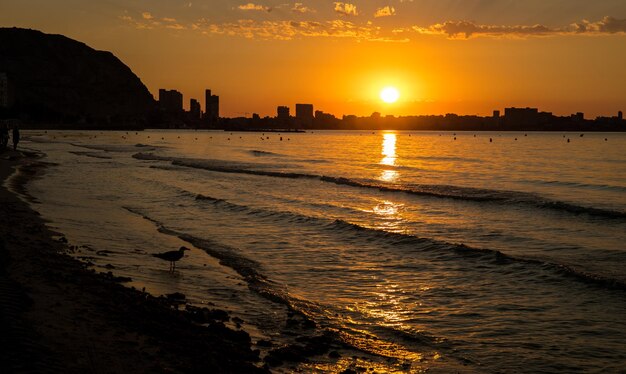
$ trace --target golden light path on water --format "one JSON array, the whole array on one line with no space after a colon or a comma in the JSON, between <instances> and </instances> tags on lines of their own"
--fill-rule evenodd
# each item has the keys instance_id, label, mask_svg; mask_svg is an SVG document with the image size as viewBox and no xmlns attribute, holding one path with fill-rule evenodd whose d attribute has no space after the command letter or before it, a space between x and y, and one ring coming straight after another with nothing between
<instances>
[{"instance_id":1,"label":"golden light path on water","mask_svg":"<svg viewBox=\"0 0 626 374\"><path fill-rule=\"evenodd\" d=\"M381 200L371 211L384 218L385 219L383 227L378 227L376 228L392 231L397 231L398 221L401 220L399 213L403 206L402 204L398 204L388 200ZM383 157L379 163L381 165L395 167L396 163L397 155L396 151L397 137L396 133L390 132L383 134L382 147L381 154ZM386 169L381 172L379 178L380 180L386 182L395 182L399 175L397 171L392 169Z\"/></svg>"},{"instance_id":2,"label":"golden light path on water","mask_svg":"<svg viewBox=\"0 0 626 374\"><path fill-rule=\"evenodd\" d=\"M406 309L403 302L404 292L402 285L382 280L376 287L377 291L372 293L371 300L363 302L357 302L346 308L348 311L360 314L379 321L381 326L389 327L403 331L410 331L410 326L404 324L405 319L413 312ZM345 316L345 327L350 326L351 334L337 331L344 341L367 352L373 352L384 357L393 357L412 363L401 368L400 371L417 373L427 371L426 367L421 365L427 359L432 363L440 358L439 352L430 348L420 352L409 350L393 342L374 339L368 331L355 329L356 324L349 317ZM401 213L405 205L386 199L381 199L368 212L374 213L384 219L373 229L381 229L386 231L395 232L401 231L398 227L403 219ZM384 182L395 182L400 175L395 169L397 158L397 134L393 132L383 133L380 165L389 167L384 169L378 178ZM340 368L347 365L350 361L341 360L332 368L319 364L309 367L322 371ZM379 367L375 364L370 362L359 362L362 366L376 371L387 372L389 367ZM414 308L419 309L421 305L414 304Z\"/></svg>"},{"instance_id":3,"label":"golden light path on water","mask_svg":"<svg viewBox=\"0 0 626 374\"><path fill-rule=\"evenodd\" d=\"M381 165L392 166L396 166L396 147L397 137L395 133L385 133L383 135L382 150L381 154L384 156L380 162ZM386 182L393 182L397 179L398 175L397 171L392 169L386 169L381 172L380 179Z\"/></svg>"}]
</instances>

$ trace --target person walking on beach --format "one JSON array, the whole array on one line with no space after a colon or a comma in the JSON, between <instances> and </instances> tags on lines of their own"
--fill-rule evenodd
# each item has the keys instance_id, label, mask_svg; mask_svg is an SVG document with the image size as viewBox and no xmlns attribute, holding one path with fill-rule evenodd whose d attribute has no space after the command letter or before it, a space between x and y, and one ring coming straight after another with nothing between
<instances>
[{"instance_id":1,"label":"person walking on beach","mask_svg":"<svg viewBox=\"0 0 626 374\"><path fill-rule=\"evenodd\" d=\"M20 138L20 134L18 125L14 125L13 128L13 133L12 135L13 139L13 143L14 151L15 151L19 142Z\"/></svg>"}]
</instances>

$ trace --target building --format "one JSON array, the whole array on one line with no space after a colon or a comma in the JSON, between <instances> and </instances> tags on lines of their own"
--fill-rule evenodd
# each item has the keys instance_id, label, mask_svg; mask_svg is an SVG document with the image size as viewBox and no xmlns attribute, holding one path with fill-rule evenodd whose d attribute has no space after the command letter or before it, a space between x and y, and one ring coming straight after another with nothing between
<instances>
[{"instance_id":1,"label":"building","mask_svg":"<svg viewBox=\"0 0 626 374\"><path fill-rule=\"evenodd\" d=\"M0 107L8 108L12 106L14 101L12 89L7 73L0 73Z\"/></svg>"},{"instance_id":2,"label":"building","mask_svg":"<svg viewBox=\"0 0 626 374\"><path fill-rule=\"evenodd\" d=\"M191 98L193 99L190 99L190 106L189 115L191 120L199 120L201 117L201 106L199 102L195 99Z\"/></svg>"},{"instance_id":3,"label":"building","mask_svg":"<svg viewBox=\"0 0 626 374\"><path fill-rule=\"evenodd\" d=\"M315 111L315 118L314 122L316 127L321 128L330 128L335 127L335 128L339 126L340 120L333 115L328 113L323 112L318 110L319 111Z\"/></svg>"},{"instance_id":4,"label":"building","mask_svg":"<svg viewBox=\"0 0 626 374\"><path fill-rule=\"evenodd\" d=\"M505 108L505 116L504 120L507 128L538 128L547 123L551 122L553 119L552 113L548 112L539 112L537 108Z\"/></svg>"},{"instance_id":5,"label":"building","mask_svg":"<svg viewBox=\"0 0 626 374\"><path fill-rule=\"evenodd\" d=\"M210 89L205 89L205 119L210 122L216 122L219 118L219 96L213 95Z\"/></svg>"},{"instance_id":6,"label":"building","mask_svg":"<svg viewBox=\"0 0 626 374\"><path fill-rule=\"evenodd\" d=\"M167 112L172 113L179 113L183 111L183 95L179 91L173 90L159 89L159 105L161 109Z\"/></svg>"},{"instance_id":7,"label":"building","mask_svg":"<svg viewBox=\"0 0 626 374\"><path fill-rule=\"evenodd\" d=\"M278 106L277 109L277 118L281 120L288 120L290 117L290 108L286 106Z\"/></svg>"},{"instance_id":8,"label":"building","mask_svg":"<svg viewBox=\"0 0 626 374\"><path fill-rule=\"evenodd\" d=\"M296 104L296 122L298 126L307 127L311 127L313 123L314 113L314 109L312 104Z\"/></svg>"},{"instance_id":9,"label":"building","mask_svg":"<svg viewBox=\"0 0 626 374\"><path fill-rule=\"evenodd\" d=\"M493 119L497 119L496 120L500 118L500 111L498 110L494 110L493 113Z\"/></svg>"},{"instance_id":10,"label":"building","mask_svg":"<svg viewBox=\"0 0 626 374\"><path fill-rule=\"evenodd\" d=\"M580 112L575 113L577 114L573 114L572 113L571 118L574 122L583 122L584 120L584 113Z\"/></svg>"},{"instance_id":11,"label":"building","mask_svg":"<svg viewBox=\"0 0 626 374\"><path fill-rule=\"evenodd\" d=\"M621 111L618 112L618 117L617 117L619 121L622 121L623 119L623 112Z\"/></svg>"}]
</instances>

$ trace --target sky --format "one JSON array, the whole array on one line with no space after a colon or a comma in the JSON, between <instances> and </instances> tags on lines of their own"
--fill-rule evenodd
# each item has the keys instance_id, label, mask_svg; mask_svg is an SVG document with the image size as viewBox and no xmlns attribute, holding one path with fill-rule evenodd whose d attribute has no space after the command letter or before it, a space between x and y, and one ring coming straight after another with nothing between
<instances>
[{"instance_id":1,"label":"sky","mask_svg":"<svg viewBox=\"0 0 626 374\"><path fill-rule=\"evenodd\" d=\"M588 117L616 115L618 110L626 110L626 0L362 0L333 1L245 0L0 0L0 26L31 28L76 39L96 49L111 51L135 72L156 98L159 88L176 89L183 93L186 108L190 98L199 99L204 107L204 91L207 87L220 96L221 116L276 115L276 106L287 105L295 112L295 103L313 103L315 109L341 116L345 114L368 115L376 111L386 115L422 115L451 113L487 115L509 106L536 107L562 116L581 111ZM397 87L402 97L391 105L380 100L379 92L387 86Z\"/></svg>"}]
</instances>

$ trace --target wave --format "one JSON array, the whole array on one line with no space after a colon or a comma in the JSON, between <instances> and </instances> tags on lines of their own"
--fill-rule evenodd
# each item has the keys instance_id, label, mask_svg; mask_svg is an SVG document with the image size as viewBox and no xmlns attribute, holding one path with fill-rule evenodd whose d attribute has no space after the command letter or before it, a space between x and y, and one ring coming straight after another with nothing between
<instances>
[{"instance_id":1,"label":"wave","mask_svg":"<svg viewBox=\"0 0 626 374\"><path fill-rule=\"evenodd\" d=\"M478 163L483 162L483 160L472 158L459 157L451 156L412 156L408 158L411 159L427 161L434 161L457 162L461 162Z\"/></svg>"},{"instance_id":2,"label":"wave","mask_svg":"<svg viewBox=\"0 0 626 374\"><path fill-rule=\"evenodd\" d=\"M162 147L141 144L131 145L89 145L74 143L70 143L72 146L94 150L109 152L119 153L128 152L134 152L138 150L137 148L140 148L145 151L154 151Z\"/></svg>"},{"instance_id":3,"label":"wave","mask_svg":"<svg viewBox=\"0 0 626 374\"><path fill-rule=\"evenodd\" d=\"M112 159L112 157L106 155L101 153L93 152L70 151L69 151L69 153L71 153L77 155L88 157L102 159Z\"/></svg>"},{"instance_id":4,"label":"wave","mask_svg":"<svg viewBox=\"0 0 626 374\"><path fill-rule=\"evenodd\" d=\"M497 250L473 247L462 244L451 243L429 238L419 237L411 234L391 232L380 229L367 227L339 219L334 220L325 218L302 215L297 213L257 208L236 204L226 200L198 194L194 199L217 205L234 212L246 212L247 214L286 220L291 223L305 224L309 225L314 224L328 230L345 234L353 234L354 238L361 240L365 237L377 239L395 247L404 246L424 252L438 252L437 257L445 261L449 261L460 255L464 258L472 258L495 265L506 265L514 263L523 263L550 269L559 274L574 278L585 283L598 285L604 288L626 290L626 285L624 281L576 269L569 265L535 259L512 256Z\"/></svg>"},{"instance_id":5,"label":"wave","mask_svg":"<svg viewBox=\"0 0 626 374\"><path fill-rule=\"evenodd\" d=\"M131 207L122 207L126 210L136 215L140 216L144 219L153 223L161 233L177 237L203 250L213 257L219 260L221 264L234 270L243 277L253 290L265 295L275 295L272 300L280 298L280 303L286 303L287 299L279 295L278 291L269 291L274 288L273 283L266 278L260 271L261 267L259 263L244 256L240 252L234 248L226 246L210 240L197 237L168 228L161 222L150 217L143 213L139 210Z\"/></svg>"},{"instance_id":6,"label":"wave","mask_svg":"<svg viewBox=\"0 0 626 374\"><path fill-rule=\"evenodd\" d=\"M253 155L258 157L267 156L278 156L282 157L286 155L267 151L259 150L249 150L248 152Z\"/></svg>"},{"instance_id":7,"label":"wave","mask_svg":"<svg viewBox=\"0 0 626 374\"><path fill-rule=\"evenodd\" d=\"M606 190L610 190L618 192L626 192L626 186L622 186L601 184L597 184L576 182L563 181L545 180L525 180L522 182L533 184L554 185L568 187L581 188L585 189Z\"/></svg>"},{"instance_id":8,"label":"wave","mask_svg":"<svg viewBox=\"0 0 626 374\"><path fill-rule=\"evenodd\" d=\"M338 321L336 312L330 312L330 309L292 295L279 285L269 279L261 273L262 265L257 262L242 255L238 249L218 243L212 240L201 238L168 228L162 223L146 215L139 210L131 207L123 207L128 211L153 223L161 233L177 237L195 247L203 250L209 255L219 260L220 264L234 270L244 278L250 290L269 300L286 306L290 312L298 313L305 321L323 320L328 326L319 326L328 332L330 338L336 340L347 347L383 357L401 359L410 353L401 346L390 341L385 345L394 349L380 349L380 340L371 336L360 329L354 329ZM387 327L373 326L378 329L387 330L394 335L401 335L404 340L418 342L422 346L427 346L441 348L448 348L442 343L443 339L434 337L422 332L407 332ZM220 202L225 202L224 200L200 195L196 198L207 201Z\"/></svg>"},{"instance_id":9,"label":"wave","mask_svg":"<svg viewBox=\"0 0 626 374\"><path fill-rule=\"evenodd\" d=\"M299 179L313 179L335 184L368 189L374 189L384 192L397 192L420 196L476 202L486 202L510 205L522 205L549 210L569 213L577 215L585 215L602 218L626 220L626 212L578 205L573 203L548 199L533 193L527 193L516 191L507 191L446 185L405 184L405 185L388 184L348 178L301 173L254 169L249 167L263 167L263 165L247 164L229 161L193 159L168 157L164 157L146 153L138 153L133 155L135 159L166 161L170 162L174 165L226 173L236 173L280 178Z\"/></svg>"},{"instance_id":10,"label":"wave","mask_svg":"<svg viewBox=\"0 0 626 374\"><path fill-rule=\"evenodd\" d=\"M262 157L266 156L275 157L290 157L289 155L261 150L248 150L247 152L251 154L256 157ZM293 158L289 160L294 162L309 163L327 163L330 161L319 159L295 159Z\"/></svg>"}]
</instances>

